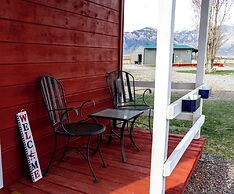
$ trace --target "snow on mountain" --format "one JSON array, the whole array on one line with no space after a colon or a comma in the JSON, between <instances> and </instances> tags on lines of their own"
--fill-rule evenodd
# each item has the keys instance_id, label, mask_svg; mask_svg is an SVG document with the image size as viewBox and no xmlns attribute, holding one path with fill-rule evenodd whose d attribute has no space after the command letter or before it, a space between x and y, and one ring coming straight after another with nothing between
<instances>
[{"instance_id":1,"label":"snow on mountain","mask_svg":"<svg viewBox=\"0 0 234 194\"><path fill-rule=\"evenodd\" d=\"M198 34L196 30L185 30L183 31L178 31L174 33L174 40L176 44L188 45L193 47L196 48L198 47Z\"/></svg>"},{"instance_id":2,"label":"snow on mountain","mask_svg":"<svg viewBox=\"0 0 234 194\"><path fill-rule=\"evenodd\" d=\"M140 30L136 30L132 32L125 32L124 35L124 53L129 53L131 48L132 50L134 50L140 46L146 45L155 44L157 36L156 29L147 27Z\"/></svg>"},{"instance_id":3,"label":"snow on mountain","mask_svg":"<svg viewBox=\"0 0 234 194\"><path fill-rule=\"evenodd\" d=\"M142 29L133 31L134 32L125 32L124 35L124 54L129 54L131 48L132 52L133 51L140 46L149 45L153 45L156 43L157 35L157 30L153 28L147 27ZM223 40L224 42L220 49L218 50L217 55L222 56L234 56L234 26L223 26L223 30L225 35ZM192 46L192 47L197 48L198 44L198 34L196 30L184 30L182 31L176 31L174 34L174 43L177 44Z\"/></svg>"}]
</instances>

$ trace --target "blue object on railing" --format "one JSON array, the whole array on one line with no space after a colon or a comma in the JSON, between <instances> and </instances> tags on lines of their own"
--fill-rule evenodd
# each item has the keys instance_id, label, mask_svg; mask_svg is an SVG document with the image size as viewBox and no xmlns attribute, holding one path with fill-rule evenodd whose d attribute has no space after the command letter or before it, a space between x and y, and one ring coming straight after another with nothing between
<instances>
[{"instance_id":1,"label":"blue object on railing","mask_svg":"<svg viewBox=\"0 0 234 194\"><path fill-rule=\"evenodd\" d=\"M208 99L210 95L210 89L199 89L199 90L198 94L201 95L201 98L206 99Z\"/></svg>"},{"instance_id":2,"label":"blue object on railing","mask_svg":"<svg viewBox=\"0 0 234 194\"><path fill-rule=\"evenodd\" d=\"M190 96L186 99L182 99L182 112L194 112L200 107L200 103L201 97L200 95L194 95Z\"/></svg>"}]
</instances>

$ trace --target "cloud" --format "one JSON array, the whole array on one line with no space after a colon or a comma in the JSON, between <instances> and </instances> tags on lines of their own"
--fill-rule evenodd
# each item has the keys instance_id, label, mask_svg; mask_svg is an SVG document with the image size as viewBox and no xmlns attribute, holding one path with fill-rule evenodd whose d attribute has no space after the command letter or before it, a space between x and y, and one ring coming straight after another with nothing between
<instances>
[{"instance_id":1,"label":"cloud","mask_svg":"<svg viewBox=\"0 0 234 194\"><path fill-rule=\"evenodd\" d=\"M124 31L132 31L138 29L140 29L146 27L150 27L157 28L157 0L125 0L125 12ZM194 23L193 11L192 7L191 0L177 0L176 2L175 23L175 30L183 30L188 29L195 28ZM227 24L232 25L234 24L234 14L232 14L229 19L227 23Z\"/></svg>"}]
</instances>

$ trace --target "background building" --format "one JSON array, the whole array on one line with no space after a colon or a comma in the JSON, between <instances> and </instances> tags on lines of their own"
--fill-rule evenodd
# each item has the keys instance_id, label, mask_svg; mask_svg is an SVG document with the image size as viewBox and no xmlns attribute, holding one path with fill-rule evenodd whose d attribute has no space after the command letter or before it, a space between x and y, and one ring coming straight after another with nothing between
<instances>
[{"instance_id":1,"label":"background building","mask_svg":"<svg viewBox=\"0 0 234 194\"><path fill-rule=\"evenodd\" d=\"M196 50L195 48L185 45L180 45L174 44L173 49L173 63L176 64L192 64L194 59L195 61L196 59L197 48ZM133 53L133 62L136 64L155 64L156 59L157 47L154 45L147 45L143 47L138 47Z\"/></svg>"}]
</instances>

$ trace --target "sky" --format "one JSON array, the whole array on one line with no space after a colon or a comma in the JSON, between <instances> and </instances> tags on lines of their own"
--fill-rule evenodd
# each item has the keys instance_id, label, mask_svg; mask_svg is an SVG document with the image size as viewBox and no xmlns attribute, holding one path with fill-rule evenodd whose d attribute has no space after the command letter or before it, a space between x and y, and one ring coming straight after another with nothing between
<instances>
[{"instance_id":1,"label":"sky","mask_svg":"<svg viewBox=\"0 0 234 194\"><path fill-rule=\"evenodd\" d=\"M124 30L125 32L140 29L146 27L150 27L157 28L157 12L156 14L157 7L156 9L157 0L125 0L125 13L124 18L125 16L124 25ZM191 4L191 0L177 0L176 2L175 23L175 30L181 30L194 28L194 23L193 10ZM234 13L233 13L230 18L228 24L234 25ZM233 11L231 12L234 12L234 8Z\"/></svg>"}]
</instances>

